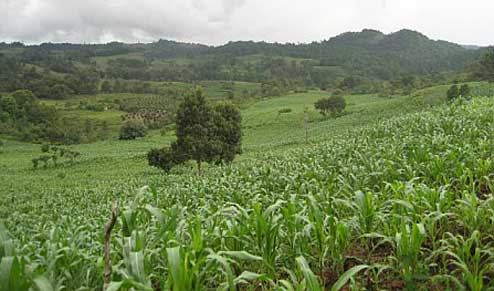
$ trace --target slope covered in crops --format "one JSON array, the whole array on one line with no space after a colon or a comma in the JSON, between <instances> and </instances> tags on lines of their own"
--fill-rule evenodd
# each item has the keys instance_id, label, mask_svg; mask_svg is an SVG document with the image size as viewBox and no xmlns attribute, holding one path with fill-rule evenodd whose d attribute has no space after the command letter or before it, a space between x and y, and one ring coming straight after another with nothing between
<instances>
[{"instance_id":1,"label":"slope covered in crops","mask_svg":"<svg viewBox=\"0 0 494 291\"><path fill-rule=\"evenodd\" d=\"M5 223L16 249L4 248L2 266L17 265L21 271L9 274L24 278L27 284L62 286L69 290L101 288L103 284L103 226L110 216L111 200L117 200L120 206L120 216L113 234L113 288L193 290L207 290L219 287L235 290L238 285L244 290L318 290L341 287L345 282L361 288L398 289L416 287L420 289L455 288L483 289L493 285L494 259L493 254L494 198L494 98L475 98L424 112L411 114L381 122L375 126L351 131L314 146L290 150L285 153L249 160L227 167L211 169L204 178L186 174L179 176L149 176L149 186L137 191L138 183L134 180L87 192L83 188L46 191L33 196L18 193L2 200L0 212L9 218ZM0 244L10 245L3 233Z\"/></svg>"}]
</instances>

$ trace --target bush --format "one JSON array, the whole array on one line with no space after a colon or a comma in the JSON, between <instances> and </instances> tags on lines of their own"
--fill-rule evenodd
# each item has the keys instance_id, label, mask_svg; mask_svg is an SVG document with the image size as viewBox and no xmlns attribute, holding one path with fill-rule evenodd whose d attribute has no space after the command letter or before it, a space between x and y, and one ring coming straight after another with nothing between
<instances>
[{"instance_id":1,"label":"bush","mask_svg":"<svg viewBox=\"0 0 494 291\"><path fill-rule=\"evenodd\" d=\"M467 98L471 97L471 89L468 84L464 84L460 87L459 91L459 95L464 98Z\"/></svg>"},{"instance_id":2,"label":"bush","mask_svg":"<svg viewBox=\"0 0 494 291\"><path fill-rule=\"evenodd\" d=\"M149 165L163 170L168 173L173 167L182 163L185 162L186 159L180 152L173 148L163 148L161 149L152 149L148 152L147 156Z\"/></svg>"},{"instance_id":3,"label":"bush","mask_svg":"<svg viewBox=\"0 0 494 291\"><path fill-rule=\"evenodd\" d=\"M278 114L284 114L292 112L292 109L290 108L282 108L284 109L280 109L278 112Z\"/></svg>"},{"instance_id":4,"label":"bush","mask_svg":"<svg viewBox=\"0 0 494 291\"><path fill-rule=\"evenodd\" d=\"M147 156L148 160L148 164L151 166L159 168L165 171L165 172L169 172L176 164L173 151L169 148L165 148L161 149L152 149L148 152Z\"/></svg>"},{"instance_id":5,"label":"bush","mask_svg":"<svg viewBox=\"0 0 494 291\"><path fill-rule=\"evenodd\" d=\"M52 166L56 166L60 163L67 163L74 164L74 160L80 157L80 153L75 151L69 150L69 149L47 144L41 145L41 152L44 153L40 156L32 159L33 168L36 169L40 166L40 163L43 163L43 168L47 168L51 162Z\"/></svg>"},{"instance_id":6,"label":"bush","mask_svg":"<svg viewBox=\"0 0 494 291\"><path fill-rule=\"evenodd\" d=\"M342 96L344 95L344 91L340 89L337 89L333 91L332 96Z\"/></svg>"},{"instance_id":7,"label":"bush","mask_svg":"<svg viewBox=\"0 0 494 291\"><path fill-rule=\"evenodd\" d=\"M459 90L457 85L452 85L448 90L446 94L447 95L447 99L448 101L452 101L459 97Z\"/></svg>"},{"instance_id":8,"label":"bush","mask_svg":"<svg viewBox=\"0 0 494 291\"><path fill-rule=\"evenodd\" d=\"M452 85L447 92L447 99L448 101L452 101L460 97L467 98L469 98L471 94L471 89L468 84L464 84L460 87L459 87L455 84L456 85Z\"/></svg>"},{"instance_id":9,"label":"bush","mask_svg":"<svg viewBox=\"0 0 494 291\"><path fill-rule=\"evenodd\" d=\"M314 105L317 110L319 110L322 115L326 115L330 113L334 115L341 113L345 108L346 106L346 102L342 95L335 95L337 96L332 96L328 98L323 98L318 100Z\"/></svg>"},{"instance_id":10,"label":"bush","mask_svg":"<svg viewBox=\"0 0 494 291\"><path fill-rule=\"evenodd\" d=\"M119 137L120 140L133 140L140 137L144 137L147 133L147 128L143 122L134 120L130 121L124 122L120 130Z\"/></svg>"}]
</instances>

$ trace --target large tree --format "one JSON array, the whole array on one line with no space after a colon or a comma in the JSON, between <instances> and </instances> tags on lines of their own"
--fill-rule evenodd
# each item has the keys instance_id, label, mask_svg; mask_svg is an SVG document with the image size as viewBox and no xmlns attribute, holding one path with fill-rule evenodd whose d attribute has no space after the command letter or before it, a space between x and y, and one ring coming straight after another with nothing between
<instances>
[{"instance_id":1,"label":"large tree","mask_svg":"<svg viewBox=\"0 0 494 291\"><path fill-rule=\"evenodd\" d=\"M175 148L179 149L181 153L189 159L196 160L199 174L201 173L201 168L202 162L206 162L211 160L213 151L213 145L210 141L210 132L213 124L211 107L207 104L206 100L202 93L202 89L198 88L195 94L190 96L185 97L185 99L179 106L176 117L176 136L177 138Z\"/></svg>"},{"instance_id":2,"label":"large tree","mask_svg":"<svg viewBox=\"0 0 494 291\"><path fill-rule=\"evenodd\" d=\"M199 175L202 173L202 162L212 162L217 163L226 162L230 162L234 159L235 155L241 153L241 118L240 113L237 108L230 104L221 104L211 107L207 102L202 93L202 89L197 89L194 95L186 97L179 107L177 112L176 121L176 141L172 143L170 148L160 149L153 149L148 154L149 165L158 167L168 172L174 166L188 160L196 160Z\"/></svg>"},{"instance_id":3,"label":"large tree","mask_svg":"<svg viewBox=\"0 0 494 291\"><path fill-rule=\"evenodd\" d=\"M242 136L241 123L242 119L239 110L233 105L229 103L218 104L214 109L213 128L211 139L215 147L215 162L232 162L236 154L242 154L241 145L241 140Z\"/></svg>"}]
</instances>

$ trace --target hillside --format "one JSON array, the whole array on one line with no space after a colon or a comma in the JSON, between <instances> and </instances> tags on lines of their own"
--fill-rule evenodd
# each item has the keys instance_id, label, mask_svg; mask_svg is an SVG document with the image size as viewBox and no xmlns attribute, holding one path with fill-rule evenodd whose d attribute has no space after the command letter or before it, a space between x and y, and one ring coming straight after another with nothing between
<instances>
[{"instance_id":1,"label":"hillside","mask_svg":"<svg viewBox=\"0 0 494 291\"><path fill-rule=\"evenodd\" d=\"M425 112L406 114L359 127L342 127L329 138L321 135L320 143L271 154L261 149L257 156L229 166L208 169L202 178L184 168L178 175L165 176L142 165L143 156L127 149L149 148L152 142L82 145L76 147L92 157L76 164L36 171L29 169L29 157L35 155L34 146L25 144L7 144L2 174L2 187L0 213L10 234L0 227L0 242L6 251L1 253L3 270L20 270L2 273L11 282L48 287L61 285L70 290L81 288L91 289L102 286L102 228L109 217L111 201L118 201L121 213L113 233L113 288L163 289L169 286L175 290L234 288L277 290L340 288L352 278L349 286L371 289L449 289L464 288L479 290L492 285L492 213L494 129L493 98L475 98L470 101L460 101ZM267 102L243 114L260 117L271 111ZM386 112L399 114L411 99L404 99L401 104ZM355 120L363 119L364 113L352 113ZM288 100L296 102L297 96L279 103L290 107ZM362 100L372 103L372 97L361 96ZM354 100L366 109L368 104Z\"/></svg>"},{"instance_id":2,"label":"hillside","mask_svg":"<svg viewBox=\"0 0 494 291\"><path fill-rule=\"evenodd\" d=\"M415 91L436 85L478 80L478 59L487 49L470 50L459 45L443 41L434 41L415 31L403 30L387 35L375 30L364 30L360 32L348 32L324 41L307 44L286 44L244 41L232 42L219 46L210 46L163 40L146 44L127 44L123 43L93 44L47 43L27 46L21 43L0 44L0 99L5 109L0 116L0 135L24 141L70 144L94 142L114 138L115 132L123 123L142 120L151 129L169 130L173 123L177 105L198 86L203 88L205 96L212 102L231 102L240 107L245 107L261 99L284 96L293 93L342 90L347 94L374 94L387 98L410 94ZM48 118L38 118L34 115L15 111L11 104L14 91L50 107L36 106L33 110Z\"/></svg>"},{"instance_id":3,"label":"hillside","mask_svg":"<svg viewBox=\"0 0 494 291\"><path fill-rule=\"evenodd\" d=\"M434 41L416 31L404 30L386 35L378 31L365 30L361 32L348 32L324 41L305 44L285 44L247 41L232 42L216 47L163 40L147 44L134 44L114 43L89 45L73 44L57 44L45 43L40 45L28 46L18 43L0 44L0 64L12 71L20 71L10 61L36 65L46 70L72 75L82 68L91 68L110 78L134 79L160 81L230 80L256 82L284 78L296 83L300 86L319 85L325 83L334 84L337 79L330 75L314 73L313 66L341 67L349 76L357 74L371 79L388 80L411 74L435 74L449 72L459 72L476 61L483 50L471 50L459 45L443 41ZM255 56L260 66L244 60L248 56ZM300 61L293 65L290 59ZM15 78L7 75L2 79Z\"/></svg>"}]
</instances>

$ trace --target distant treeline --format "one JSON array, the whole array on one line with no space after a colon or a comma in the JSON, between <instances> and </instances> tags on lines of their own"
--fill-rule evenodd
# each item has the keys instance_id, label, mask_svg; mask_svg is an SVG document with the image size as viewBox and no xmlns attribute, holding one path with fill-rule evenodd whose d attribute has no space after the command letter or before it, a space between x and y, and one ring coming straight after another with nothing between
<instances>
[{"instance_id":1,"label":"distant treeline","mask_svg":"<svg viewBox=\"0 0 494 291\"><path fill-rule=\"evenodd\" d=\"M94 94L100 92L110 92L156 93L146 81L168 81L193 82L208 80L230 80L263 83L264 95L275 95L291 90L304 90L308 88L337 88L357 92L405 92L431 84L444 83L458 77L472 76L473 66L488 49L471 50L452 43L431 40L417 32L406 30L387 35L371 29L356 33L346 33L324 41L307 44L285 44L258 42L231 42L222 46L215 47L162 40L148 44L127 44L114 42L106 44L58 44L46 43L34 46L27 46L21 43L0 43L0 91L11 92L21 89L28 89L40 98L64 98L73 94ZM103 80L110 80L114 86L110 86Z\"/></svg>"}]
</instances>

